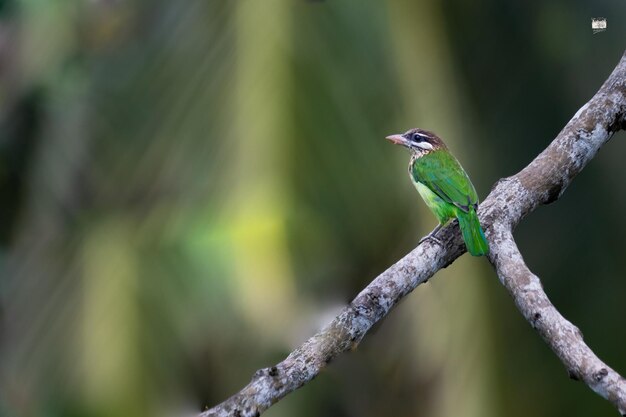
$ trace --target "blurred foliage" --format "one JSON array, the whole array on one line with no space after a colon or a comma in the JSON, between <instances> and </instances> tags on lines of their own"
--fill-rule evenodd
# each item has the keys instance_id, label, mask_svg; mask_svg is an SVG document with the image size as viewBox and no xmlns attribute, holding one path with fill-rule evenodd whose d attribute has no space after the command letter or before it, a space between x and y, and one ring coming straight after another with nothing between
<instances>
[{"instance_id":1,"label":"blurred foliage","mask_svg":"<svg viewBox=\"0 0 626 417\"><path fill-rule=\"evenodd\" d=\"M256 0L218 1L0 0L0 249L2 336L0 363L0 416L93 416L190 415L229 396L244 385L255 370L278 361L326 322L377 274L409 250L436 224L406 178L407 153L384 142L383 137L416 126L438 131L464 165L482 197L497 179L515 173L532 159L599 87L622 55L626 33L624 6L614 2L553 1L548 3L436 1ZM484 259L463 257L409 297L350 354L341 358L312 383L269 409L267 416L526 416L595 415L613 412L610 405L581 384L569 382L560 363L518 313ZM540 276L556 307L581 328L593 349L618 371L626 372L623 292L626 188L620 180L624 133L614 138L555 205L536 211L515 233L530 267ZM593 36L589 19L606 16L609 30Z\"/></svg>"}]
</instances>

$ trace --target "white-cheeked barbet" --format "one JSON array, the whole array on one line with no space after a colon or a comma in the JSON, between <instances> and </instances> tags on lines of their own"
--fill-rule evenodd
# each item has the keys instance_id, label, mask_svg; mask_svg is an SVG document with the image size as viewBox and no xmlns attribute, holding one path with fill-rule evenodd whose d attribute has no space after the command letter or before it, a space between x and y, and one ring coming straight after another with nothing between
<instances>
[{"instance_id":1,"label":"white-cheeked barbet","mask_svg":"<svg viewBox=\"0 0 626 417\"><path fill-rule=\"evenodd\" d=\"M412 129L403 134L391 135L386 138L392 142L407 147L412 154L409 166L409 175L418 191L427 205L439 220L439 226L427 237L434 237L441 227L451 219L457 218L459 223L463 239L470 254L474 256L488 255L489 247L477 215L478 199L476 191L467 174L455 157L451 154L441 139L431 132L419 129Z\"/></svg>"}]
</instances>

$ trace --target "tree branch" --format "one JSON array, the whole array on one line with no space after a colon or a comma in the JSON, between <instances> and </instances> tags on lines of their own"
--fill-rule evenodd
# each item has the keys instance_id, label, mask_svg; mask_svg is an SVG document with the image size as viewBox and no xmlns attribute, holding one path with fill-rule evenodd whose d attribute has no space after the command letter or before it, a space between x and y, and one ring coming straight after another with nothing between
<instances>
[{"instance_id":1,"label":"tree branch","mask_svg":"<svg viewBox=\"0 0 626 417\"><path fill-rule=\"evenodd\" d=\"M626 415L626 380L598 359L583 341L580 331L560 315L543 291L540 280L526 266L512 236L512 231L521 220L540 205L556 201L574 178L616 131L626 128L626 52L616 68L593 98L577 112L553 142L525 168L516 175L499 181L479 208L479 215L491 248L489 258L500 279L512 296L518 308L529 322L540 334L564 364L573 378L580 379L596 392L613 403L622 415ZM438 235L439 243L428 239L372 281L332 322L275 366L257 371L248 385L224 402L202 413L200 417L246 417L257 416L283 397L313 379L332 359L356 346L371 327L385 316L402 298L466 251L455 221L440 231Z\"/></svg>"},{"instance_id":2,"label":"tree branch","mask_svg":"<svg viewBox=\"0 0 626 417\"><path fill-rule=\"evenodd\" d=\"M544 340L551 348L568 370L569 375L572 379L584 381L590 388L613 404L622 415L626 415L626 380L600 360L584 342L582 333L578 328L564 318L551 303L543 290L541 282L526 266L512 236L511 230L503 227L497 234L496 243L492 248L493 264L502 282L514 299L516 305L525 318L539 333Z\"/></svg>"}]
</instances>

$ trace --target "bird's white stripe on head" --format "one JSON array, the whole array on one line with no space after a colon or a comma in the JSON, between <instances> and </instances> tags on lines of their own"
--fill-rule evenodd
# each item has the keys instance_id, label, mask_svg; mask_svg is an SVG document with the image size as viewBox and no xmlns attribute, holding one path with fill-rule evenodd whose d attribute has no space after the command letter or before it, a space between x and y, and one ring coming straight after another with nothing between
<instances>
[{"instance_id":1,"label":"bird's white stripe on head","mask_svg":"<svg viewBox=\"0 0 626 417\"><path fill-rule=\"evenodd\" d=\"M428 142L417 142L419 143L415 143L415 145L423 150L432 150L433 148L433 146Z\"/></svg>"}]
</instances>

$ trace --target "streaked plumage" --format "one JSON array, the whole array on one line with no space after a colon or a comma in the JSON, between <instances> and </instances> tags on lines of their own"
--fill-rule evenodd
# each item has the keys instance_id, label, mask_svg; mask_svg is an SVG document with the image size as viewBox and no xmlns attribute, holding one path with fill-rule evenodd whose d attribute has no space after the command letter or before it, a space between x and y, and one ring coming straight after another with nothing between
<instances>
[{"instance_id":1,"label":"streaked plumage","mask_svg":"<svg viewBox=\"0 0 626 417\"><path fill-rule=\"evenodd\" d=\"M413 129L401 135L393 135L386 138L394 143L402 145L410 149L412 153L409 169L409 174L415 186L427 205L438 219L440 224L429 236L433 238L439 228L453 218L458 218L461 231L468 250L473 256L480 256L488 254L489 248L476 213L479 201L475 189L468 176L457 160L449 151L441 139L431 132L418 129Z\"/></svg>"}]
</instances>

